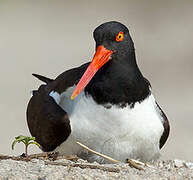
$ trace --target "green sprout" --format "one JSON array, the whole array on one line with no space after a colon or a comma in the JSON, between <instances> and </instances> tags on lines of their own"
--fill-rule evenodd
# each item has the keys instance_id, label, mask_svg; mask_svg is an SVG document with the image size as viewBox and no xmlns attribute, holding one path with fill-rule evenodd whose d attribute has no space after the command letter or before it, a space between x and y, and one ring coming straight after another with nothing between
<instances>
[{"instance_id":1,"label":"green sprout","mask_svg":"<svg viewBox=\"0 0 193 180\"><path fill-rule=\"evenodd\" d=\"M40 144L35 141L35 137L30 137L21 135L16 137L15 138L15 139L12 144L12 150L14 150L14 147L16 143L18 143L23 142L25 145L25 154L27 160L28 158L28 147L30 144L34 144L38 146L39 148L40 146Z\"/></svg>"}]
</instances>

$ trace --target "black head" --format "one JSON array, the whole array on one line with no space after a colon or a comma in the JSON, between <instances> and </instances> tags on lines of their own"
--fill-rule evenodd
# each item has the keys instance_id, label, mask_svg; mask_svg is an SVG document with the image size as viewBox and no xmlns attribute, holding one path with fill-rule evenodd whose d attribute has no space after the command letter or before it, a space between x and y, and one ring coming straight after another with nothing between
<instances>
[{"instance_id":1,"label":"black head","mask_svg":"<svg viewBox=\"0 0 193 180\"><path fill-rule=\"evenodd\" d=\"M94 31L93 35L96 42L96 48L101 45L103 45L105 48L113 51L112 58L114 57L118 57L120 58L124 56L126 56L131 53L134 52L134 44L129 33L129 32L128 28L124 25L118 22L114 21L109 21L111 22L107 22L97 27ZM118 39L121 38L120 40Z\"/></svg>"},{"instance_id":2,"label":"black head","mask_svg":"<svg viewBox=\"0 0 193 180\"><path fill-rule=\"evenodd\" d=\"M78 83L73 93L71 98L74 99L83 89L87 94L91 95L94 100L99 104L104 104L109 103L124 106L128 104L132 106L137 102L141 101L147 97L150 93L149 88L149 84L147 80L143 77L137 65L135 55L134 44L129 33L129 31L126 26L118 22L112 21L103 24L97 27L94 31L94 38L96 42L96 52L94 56L92 61Z\"/></svg>"}]
</instances>

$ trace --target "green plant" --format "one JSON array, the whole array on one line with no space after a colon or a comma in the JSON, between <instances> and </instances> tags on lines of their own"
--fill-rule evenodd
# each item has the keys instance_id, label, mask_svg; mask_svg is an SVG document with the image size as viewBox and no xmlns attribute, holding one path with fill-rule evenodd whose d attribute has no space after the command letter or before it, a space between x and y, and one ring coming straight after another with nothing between
<instances>
[{"instance_id":1,"label":"green plant","mask_svg":"<svg viewBox=\"0 0 193 180\"><path fill-rule=\"evenodd\" d=\"M16 143L18 143L23 142L25 146L25 151L26 159L28 159L28 146L31 144L38 145L36 146L40 147L40 144L35 141L35 137L30 137L21 135L16 137L15 138L15 139L12 144L12 150L14 150L14 147Z\"/></svg>"}]
</instances>

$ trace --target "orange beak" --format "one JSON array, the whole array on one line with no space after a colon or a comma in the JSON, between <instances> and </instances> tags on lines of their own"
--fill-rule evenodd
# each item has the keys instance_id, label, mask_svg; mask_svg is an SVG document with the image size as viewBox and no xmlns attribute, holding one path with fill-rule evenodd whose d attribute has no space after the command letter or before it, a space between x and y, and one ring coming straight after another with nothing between
<instances>
[{"instance_id":1,"label":"orange beak","mask_svg":"<svg viewBox=\"0 0 193 180\"><path fill-rule=\"evenodd\" d=\"M112 50L109 50L104 47L105 46L99 45L101 46L98 46L97 50L94 56L92 61L81 78L76 87L71 97L72 100L84 89L96 73L102 66L110 60L110 57L113 52Z\"/></svg>"}]
</instances>

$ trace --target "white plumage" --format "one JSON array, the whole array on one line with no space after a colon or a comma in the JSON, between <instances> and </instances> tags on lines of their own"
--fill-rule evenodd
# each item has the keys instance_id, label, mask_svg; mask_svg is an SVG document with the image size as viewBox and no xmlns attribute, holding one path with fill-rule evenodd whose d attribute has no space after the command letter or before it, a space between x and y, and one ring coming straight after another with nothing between
<instances>
[{"instance_id":1,"label":"white plumage","mask_svg":"<svg viewBox=\"0 0 193 180\"><path fill-rule=\"evenodd\" d=\"M64 93L60 95L55 92L51 92L50 94L61 107L68 113L72 131L67 140L54 150L57 151L61 154L76 154L83 158L85 158L90 161L106 162L103 158L102 158L93 154L88 153L74 142L78 141L86 145L92 149L106 155L121 161L124 161L128 158L138 159L142 161L148 161L159 158L159 144L160 138L164 130L161 117L154 98L152 94L147 97L146 99L139 103L135 103L134 108L127 107L121 108L115 105L108 109L102 105L98 105L92 98L91 96L85 96L84 90L75 100L71 100L70 97L73 91L74 87L72 87L67 89Z\"/></svg>"}]
</instances>

